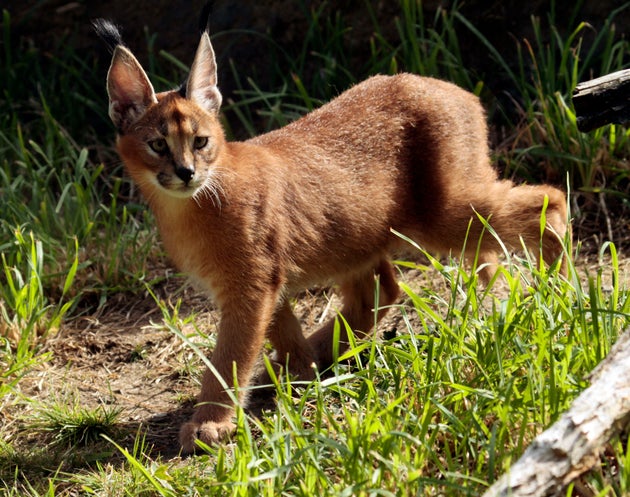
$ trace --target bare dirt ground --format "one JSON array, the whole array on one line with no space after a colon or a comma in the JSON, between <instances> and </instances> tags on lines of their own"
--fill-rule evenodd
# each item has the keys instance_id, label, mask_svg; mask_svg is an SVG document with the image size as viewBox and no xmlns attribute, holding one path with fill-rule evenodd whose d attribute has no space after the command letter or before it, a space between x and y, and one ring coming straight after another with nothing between
<instances>
[{"instance_id":1,"label":"bare dirt ground","mask_svg":"<svg viewBox=\"0 0 630 497\"><path fill-rule=\"evenodd\" d=\"M97 313L82 316L65 323L56 335L47 339L45 349L52 352L52 359L37 366L19 384L24 395L44 404L77 401L81 406L94 408L100 405L121 410L117 423L131 448L139 429L145 432L147 447L152 447L151 454L169 458L178 455L177 432L180 425L191 413L202 363L192 349L164 325L162 312L148 291L133 295L124 294L110 299ZM178 326L184 335L192 335L196 329L211 335L218 323L218 314L206 297L188 285L183 277L171 277L155 290L158 298L166 302L169 309L178 314ZM327 291L310 291L300 296L294 310L307 332L316 328L318 323L334 313L339 301ZM448 292L446 281L435 271L404 270L402 279L417 292ZM408 330L401 310L393 309L380 324L379 332L388 336ZM575 262L582 275L594 274L601 268L608 279L607 262L598 261L596 256L591 255ZM625 282L630 280L630 258L620 258L620 272ZM5 420L20 425L20 411L5 413ZM22 443L37 443L37 435L26 438ZM420 329L420 322L411 322L413 329ZM199 345L205 348L212 343L211 339ZM409 304L401 296L401 307ZM412 318L418 314L411 312L406 315Z\"/></svg>"},{"instance_id":2,"label":"bare dirt ground","mask_svg":"<svg viewBox=\"0 0 630 497\"><path fill-rule=\"evenodd\" d=\"M163 324L163 314L152 295L145 293L134 296L124 295L110 302L96 315L84 316L66 323L55 336L47 339L46 350L53 353L53 358L34 369L20 383L23 394L43 402L73 402L76 398L83 407L95 407L102 405L121 409L119 423L128 434L130 443L140 427L146 430L147 444L153 447L152 453L168 457L178 455L177 433L179 426L192 414L194 399L199 387L198 378L203 365L193 350ZM179 327L184 335L194 335L197 329L211 335L215 330L220 316L205 295L186 285L184 277L175 277L157 290L159 298L172 307L181 298ZM307 332L316 328L318 324L333 315L340 301L333 292L323 290L303 293L296 303L295 312ZM405 328L401 312L390 312L379 328L389 334ZM211 349L212 337L201 345ZM412 274L409 281L421 279L419 274ZM256 399L264 406L266 399Z\"/></svg>"}]
</instances>

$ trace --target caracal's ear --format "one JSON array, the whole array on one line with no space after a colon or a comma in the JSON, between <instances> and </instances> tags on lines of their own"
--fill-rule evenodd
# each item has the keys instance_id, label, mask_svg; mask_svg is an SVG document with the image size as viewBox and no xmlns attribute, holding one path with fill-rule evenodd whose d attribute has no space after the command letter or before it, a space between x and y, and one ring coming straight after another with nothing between
<instances>
[{"instance_id":1,"label":"caracal's ear","mask_svg":"<svg viewBox=\"0 0 630 497\"><path fill-rule=\"evenodd\" d=\"M109 97L109 115L119 132L123 132L141 116L151 104L158 103L153 87L141 65L130 51L122 45L116 45L107 78L107 89Z\"/></svg>"},{"instance_id":2,"label":"caracal's ear","mask_svg":"<svg viewBox=\"0 0 630 497\"><path fill-rule=\"evenodd\" d=\"M217 86L217 68L215 56L208 33L203 32L191 69L186 86L186 96L203 108L214 113L218 112L222 101L222 97Z\"/></svg>"}]
</instances>

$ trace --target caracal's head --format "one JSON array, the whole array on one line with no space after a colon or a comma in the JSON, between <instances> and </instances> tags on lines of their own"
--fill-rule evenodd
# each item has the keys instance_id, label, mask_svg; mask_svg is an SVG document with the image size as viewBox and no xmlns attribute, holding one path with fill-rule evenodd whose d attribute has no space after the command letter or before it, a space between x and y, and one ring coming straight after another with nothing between
<instances>
[{"instance_id":1,"label":"caracal's head","mask_svg":"<svg viewBox=\"0 0 630 497\"><path fill-rule=\"evenodd\" d=\"M150 197L161 194L184 198L207 194L215 201L220 202L219 162L225 139L218 118L218 114L222 99L217 86L217 74L215 57L208 34L203 33L187 81L178 89L157 94L139 62L129 50L119 43L115 46L107 80L107 87L109 98L109 114L118 131L117 149L129 173L145 194Z\"/></svg>"}]
</instances>

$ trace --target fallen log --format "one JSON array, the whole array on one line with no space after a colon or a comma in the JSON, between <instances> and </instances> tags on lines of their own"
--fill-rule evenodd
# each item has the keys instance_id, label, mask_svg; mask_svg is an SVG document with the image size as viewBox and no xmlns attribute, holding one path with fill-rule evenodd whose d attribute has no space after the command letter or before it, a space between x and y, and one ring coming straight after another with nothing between
<instances>
[{"instance_id":1,"label":"fallen log","mask_svg":"<svg viewBox=\"0 0 630 497\"><path fill-rule=\"evenodd\" d=\"M586 132L611 123L618 124L625 124L630 123L630 69L609 74L605 76L577 84L573 94L573 102L576 113L577 124L580 131Z\"/></svg>"},{"instance_id":2,"label":"fallen log","mask_svg":"<svg viewBox=\"0 0 630 497\"><path fill-rule=\"evenodd\" d=\"M519 460L484 493L483 497L538 497L559 495L572 481L598 463L601 450L614 435L627 428L630 421L630 331L626 331L618 340L609 354L591 374L591 385L578 396L567 411L551 427L535 438Z\"/></svg>"}]
</instances>

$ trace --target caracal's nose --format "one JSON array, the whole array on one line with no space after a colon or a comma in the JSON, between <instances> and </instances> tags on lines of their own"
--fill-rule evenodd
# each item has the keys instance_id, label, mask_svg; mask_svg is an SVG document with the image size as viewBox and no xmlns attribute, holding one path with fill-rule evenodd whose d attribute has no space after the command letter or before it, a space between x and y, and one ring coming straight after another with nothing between
<instances>
[{"instance_id":1,"label":"caracal's nose","mask_svg":"<svg viewBox=\"0 0 630 497\"><path fill-rule=\"evenodd\" d=\"M180 165L175 168L175 173L187 186L192 179L194 175L194 168Z\"/></svg>"}]
</instances>

